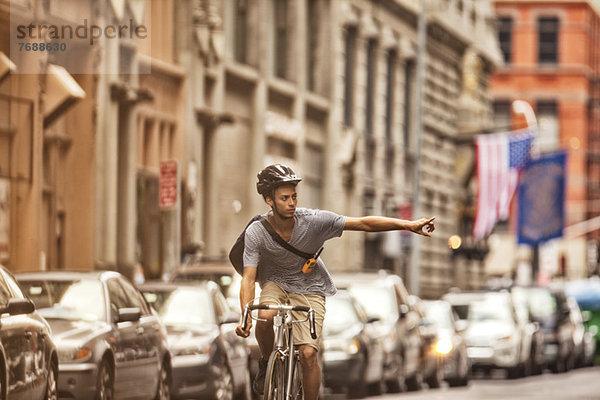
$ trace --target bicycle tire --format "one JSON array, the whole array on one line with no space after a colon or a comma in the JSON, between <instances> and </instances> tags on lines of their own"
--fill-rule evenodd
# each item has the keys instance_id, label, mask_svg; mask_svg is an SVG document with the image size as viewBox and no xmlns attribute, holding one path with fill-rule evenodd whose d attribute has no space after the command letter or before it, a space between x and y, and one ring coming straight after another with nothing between
<instances>
[{"instance_id":1,"label":"bicycle tire","mask_svg":"<svg viewBox=\"0 0 600 400\"><path fill-rule=\"evenodd\" d=\"M285 360L283 354L277 351L271 353L268 361L265 379L264 395L263 400L285 400Z\"/></svg>"},{"instance_id":2,"label":"bicycle tire","mask_svg":"<svg viewBox=\"0 0 600 400\"><path fill-rule=\"evenodd\" d=\"M293 379L292 388L293 394L292 399L297 400L302 400L303 398L302 374L302 370L301 366L300 361L296 358L295 366L293 375Z\"/></svg>"}]
</instances>

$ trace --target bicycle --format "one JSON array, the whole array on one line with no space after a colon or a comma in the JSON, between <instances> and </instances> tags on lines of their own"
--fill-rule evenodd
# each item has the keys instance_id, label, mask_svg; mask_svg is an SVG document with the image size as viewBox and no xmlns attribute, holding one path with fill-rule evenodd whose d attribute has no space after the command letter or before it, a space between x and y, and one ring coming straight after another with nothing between
<instances>
[{"instance_id":1,"label":"bicycle","mask_svg":"<svg viewBox=\"0 0 600 400\"><path fill-rule=\"evenodd\" d=\"M298 350L294 348L294 339L292 329L293 324L309 321L311 338L317 339L315 325L314 310L307 306L298 306L275 304L257 304L255 305L246 305L244 311L242 319L242 329L246 331L249 312L256 310L274 310L278 312L273 318L273 324L275 328L274 347L268 361L266 373L263 400L301 400L303 395L302 390L301 369ZM305 312L309 315L303 320L292 320L292 311ZM253 319L258 320L258 318L252 317Z\"/></svg>"}]
</instances>

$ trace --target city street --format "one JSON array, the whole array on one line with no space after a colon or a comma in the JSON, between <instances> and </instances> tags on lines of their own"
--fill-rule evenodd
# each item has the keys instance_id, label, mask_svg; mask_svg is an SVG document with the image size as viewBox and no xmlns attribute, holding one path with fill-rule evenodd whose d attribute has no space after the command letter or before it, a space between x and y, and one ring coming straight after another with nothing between
<instances>
[{"instance_id":1,"label":"city street","mask_svg":"<svg viewBox=\"0 0 600 400\"><path fill-rule=\"evenodd\" d=\"M592 368L577 369L567 373L559 374L546 373L542 375L514 380L509 380L500 375L490 377L473 379L467 388L450 388L445 386L440 389L424 390L412 393L405 393L373 397L369 399L389 400L393 399L412 400L515 400L600 400L600 365Z\"/></svg>"}]
</instances>

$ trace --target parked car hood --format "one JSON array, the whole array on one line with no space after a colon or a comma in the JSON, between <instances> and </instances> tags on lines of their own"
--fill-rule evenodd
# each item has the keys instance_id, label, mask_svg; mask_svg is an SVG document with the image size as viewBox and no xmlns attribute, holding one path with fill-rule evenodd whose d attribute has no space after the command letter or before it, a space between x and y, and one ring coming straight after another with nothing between
<instances>
[{"instance_id":1,"label":"parked car hood","mask_svg":"<svg viewBox=\"0 0 600 400\"><path fill-rule=\"evenodd\" d=\"M487 321L475 322L469 322L469 326L466 332L466 336L468 339L485 338L496 338L505 337L510 335L515 332L515 327L509 324L498 321Z\"/></svg>"},{"instance_id":2,"label":"parked car hood","mask_svg":"<svg viewBox=\"0 0 600 400\"><path fill-rule=\"evenodd\" d=\"M186 342L192 341L196 342L200 341L205 342L211 342L219 336L219 327L215 325L197 326L168 325L166 326L167 334L167 339L170 347L180 347L184 346Z\"/></svg>"},{"instance_id":3,"label":"parked car hood","mask_svg":"<svg viewBox=\"0 0 600 400\"><path fill-rule=\"evenodd\" d=\"M58 347L63 342L86 342L95 336L99 336L111 330L108 324L102 321L87 321L77 320L55 319L46 319L51 326L53 338Z\"/></svg>"}]
</instances>

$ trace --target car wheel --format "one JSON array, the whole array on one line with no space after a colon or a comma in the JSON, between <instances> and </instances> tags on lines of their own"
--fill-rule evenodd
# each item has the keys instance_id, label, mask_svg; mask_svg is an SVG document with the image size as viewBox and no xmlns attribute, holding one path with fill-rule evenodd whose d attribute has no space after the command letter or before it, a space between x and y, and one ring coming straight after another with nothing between
<instances>
[{"instance_id":1,"label":"car wheel","mask_svg":"<svg viewBox=\"0 0 600 400\"><path fill-rule=\"evenodd\" d=\"M442 380L443 382L443 370L441 365L437 365L435 371L427 378L426 383L428 384L429 388L439 388L441 385Z\"/></svg>"},{"instance_id":2,"label":"car wheel","mask_svg":"<svg viewBox=\"0 0 600 400\"><path fill-rule=\"evenodd\" d=\"M215 400L232 400L234 391L233 384L233 379L231 373L225 364L220 369L218 376L217 376L214 384L215 386L215 394L214 396Z\"/></svg>"},{"instance_id":3,"label":"car wheel","mask_svg":"<svg viewBox=\"0 0 600 400\"><path fill-rule=\"evenodd\" d=\"M170 400L170 373L168 364L166 360L162 363L159 375L159 381L156 394L155 396L155 400Z\"/></svg>"},{"instance_id":4,"label":"car wheel","mask_svg":"<svg viewBox=\"0 0 600 400\"><path fill-rule=\"evenodd\" d=\"M97 382L96 395L96 400L112 400L114 392L113 377L114 376L112 368L108 360L104 358L98 370Z\"/></svg>"},{"instance_id":5,"label":"car wheel","mask_svg":"<svg viewBox=\"0 0 600 400\"><path fill-rule=\"evenodd\" d=\"M401 355L397 354L394 359L393 365L390 369L394 370L394 374L393 379L387 380L387 389L389 393L397 393L405 391L405 380L404 376L402 372L402 360Z\"/></svg>"},{"instance_id":6,"label":"car wheel","mask_svg":"<svg viewBox=\"0 0 600 400\"><path fill-rule=\"evenodd\" d=\"M57 368L51 363L48 373L46 388L45 400L58 400L57 383ZM0 389L0 393L2 393L1 388Z\"/></svg>"},{"instance_id":7,"label":"car wheel","mask_svg":"<svg viewBox=\"0 0 600 400\"><path fill-rule=\"evenodd\" d=\"M407 387L408 391L417 391L421 389L423 380L421 373L417 372L413 375L413 376L407 379L406 380Z\"/></svg>"}]
</instances>

